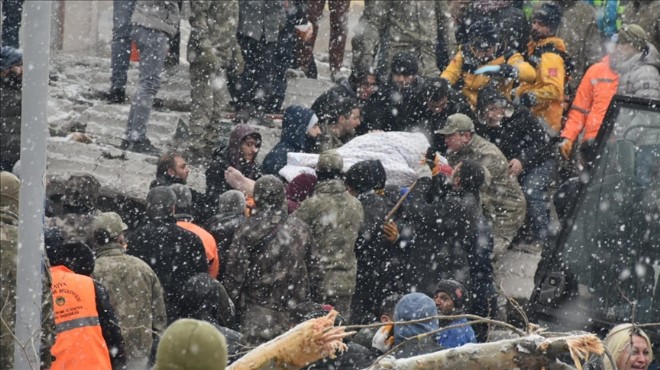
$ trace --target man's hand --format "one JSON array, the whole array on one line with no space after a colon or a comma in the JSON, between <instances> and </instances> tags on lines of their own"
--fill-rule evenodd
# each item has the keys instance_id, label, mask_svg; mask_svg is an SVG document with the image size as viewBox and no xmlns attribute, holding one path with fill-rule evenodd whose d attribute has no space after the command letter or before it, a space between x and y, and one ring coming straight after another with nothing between
<instances>
[{"instance_id":1,"label":"man's hand","mask_svg":"<svg viewBox=\"0 0 660 370\"><path fill-rule=\"evenodd\" d=\"M509 167L509 175L514 177L518 177L523 170L523 168L522 164L519 160L514 158L510 161L508 165Z\"/></svg>"},{"instance_id":2,"label":"man's hand","mask_svg":"<svg viewBox=\"0 0 660 370\"><path fill-rule=\"evenodd\" d=\"M391 221L389 221L382 226L384 234L388 241L392 242L390 243L395 243L399 238L399 233L398 228L395 222Z\"/></svg>"},{"instance_id":3,"label":"man's hand","mask_svg":"<svg viewBox=\"0 0 660 370\"><path fill-rule=\"evenodd\" d=\"M562 156L565 160L569 160L571 156L573 146L574 142L568 138L564 138L564 139L559 145L559 151Z\"/></svg>"},{"instance_id":4,"label":"man's hand","mask_svg":"<svg viewBox=\"0 0 660 370\"><path fill-rule=\"evenodd\" d=\"M233 167L229 166L225 171L224 176L225 174L225 180L232 188L236 189L240 189L244 183L245 177L242 173Z\"/></svg>"},{"instance_id":5,"label":"man's hand","mask_svg":"<svg viewBox=\"0 0 660 370\"><path fill-rule=\"evenodd\" d=\"M394 343L394 337L392 334L393 329L393 325L386 325L382 326L374 336L372 340L372 347L378 350L383 353L388 352L392 347Z\"/></svg>"}]
</instances>

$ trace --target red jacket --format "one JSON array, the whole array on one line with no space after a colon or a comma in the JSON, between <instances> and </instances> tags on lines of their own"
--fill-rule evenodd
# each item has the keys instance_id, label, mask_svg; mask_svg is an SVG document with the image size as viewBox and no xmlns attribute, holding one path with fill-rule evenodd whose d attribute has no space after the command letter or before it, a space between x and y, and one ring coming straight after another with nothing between
<instances>
[{"instance_id":1,"label":"red jacket","mask_svg":"<svg viewBox=\"0 0 660 370\"><path fill-rule=\"evenodd\" d=\"M584 129L583 141L595 139L597 135L612 98L616 94L619 83L619 75L611 69L608 55L602 61L590 67L585 74L578 88L573 102L564 128L561 133L561 137L575 141Z\"/></svg>"}]
</instances>

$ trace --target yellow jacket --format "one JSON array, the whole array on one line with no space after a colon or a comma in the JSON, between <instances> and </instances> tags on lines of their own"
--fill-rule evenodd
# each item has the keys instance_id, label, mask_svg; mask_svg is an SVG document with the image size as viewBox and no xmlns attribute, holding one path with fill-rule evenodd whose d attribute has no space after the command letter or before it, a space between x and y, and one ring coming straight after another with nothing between
<instances>
[{"instance_id":1,"label":"yellow jacket","mask_svg":"<svg viewBox=\"0 0 660 370\"><path fill-rule=\"evenodd\" d=\"M483 87L489 83L492 78L484 74L476 75L463 70L463 55L461 50L454 57L451 62L441 74L441 78L447 79L452 86L456 85L462 77L463 83L462 92L470 104L473 110L476 109L477 97L478 93ZM503 55L481 66L498 65L506 63L515 67L518 69L519 77L520 82L533 82L536 77L536 73L533 67L525 61L522 55L518 53L515 53L506 60ZM498 84L500 90L507 98L511 98L511 92L514 81L507 79Z\"/></svg>"},{"instance_id":2,"label":"yellow jacket","mask_svg":"<svg viewBox=\"0 0 660 370\"><path fill-rule=\"evenodd\" d=\"M556 131L560 132L563 110L564 91L566 80L566 76L564 62L563 58L555 52L550 51L544 52L539 56L534 54L537 48L543 50L553 46L558 51L565 53L566 49L563 39L555 37L549 37L537 42L532 41L528 43L528 54L531 64L535 65L536 71L536 80L532 83L523 82L517 90L517 96L527 93L532 93L536 99L536 103L532 108L532 112L538 117L543 119Z\"/></svg>"}]
</instances>

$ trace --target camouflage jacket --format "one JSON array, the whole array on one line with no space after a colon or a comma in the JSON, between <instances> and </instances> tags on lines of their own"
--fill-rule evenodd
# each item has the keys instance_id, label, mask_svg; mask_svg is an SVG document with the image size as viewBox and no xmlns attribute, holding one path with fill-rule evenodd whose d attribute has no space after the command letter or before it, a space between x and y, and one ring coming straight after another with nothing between
<instances>
[{"instance_id":1,"label":"camouflage jacket","mask_svg":"<svg viewBox=\"0 0 660 370\"><path fill-rule=\"evenodd\" d=\"M15 330L17 261L18 226L19 222L17 214L5 209L0 209L0 302L2 302L2 317L3 323L0 327L0 369L5 370L14 369L14 343L13 334ZM45 261L45 266L42 278L43 285L42 296L42 311L41 315L42 325L41 352L41 368L50 368L52 357L50 351L55 338L55 328L52 305L51 287L51 280L47 262Z\"/></svg>"},{"instance_id":2,"label":"camouflage jacket","mask_svg":"<svg viewBox=\"0 0 660 370\"><path fill-rule=\"evenodd\" d=\"M188 46L188 58L191 63L195 61L197 54L206 49L212 49L224 67L228 67L229 63L233 60L235 53L240 53L241 51L237 41L236 34L238 29L239 9L238 0L216 1L192 0L190 4L191 6L191 14L190 18L191 30Z\"/></svg>"},{"instance_id":3,"label":"camouflage jacket","mask_svg":"<svg viewBox=\"0 0 660 370\"><path fill-rule=\"evenodd\" d=\"M162 287L156 275L148 265L138 258L126 254L123 247L116 243L112 242L103 246L96 246L96 259L93 277L106 288L109 298L119 322L126 349L127 361L130 367L145 366L151 350L153 338L162 334L167 324L167 320Z\"/></svg>"},{"instance_id":4,"label":"camouflage jacket","mask_svg":"<svg viewBox=\"0 0 660 370\"><path fill-rule=\"evenodd\" d=\"M312 227L313 232L321 258L324 274L320 292L322 296L334 296L353 295L355 288L357 264L354 248L364 218L362 206L358 199L348 194L345 186L341 180L320 181L315 188L315 195L304 201L293 215L299 218Z\"/></svg>"},{"instance_id":5,"label":"camouflage jacket","mask_svg":"<svg viewBox=\"0 0 660 370\"><path fill-rule=\"evenodd\" d=\"M459 151L448 154L447 158L451 166L455 166L463 160L472 160L481 164L486 170L486 184L481 188L480 197L486 216L495 222L493 226L496 235L499 229L504 228L508 229L513 228L517 229L525 216L526 204L525 198L516 178L508 175L508 160L496 146L478 135L474 134L468 145Z\"/></svg>"},{"instance_id":6,"label":"camouflage jacket","mask_svg":"<svg viewBox=\"0 0 660 370\"><path fill-rule=\"evenodd\" d=\"M437 75L438 69L436 62L436 43L440 41L440 45L454 44L451 40L453 36L449 30L449 11L446 1L437 0L431 1L407 0L373 0L365 3L365 8L359 23L360 32L353 38L353 65L373 66L374 59L382 37L387 31L388 39L387 66L397 51L406 51L411 52L419 58L421 75ZM445 64L449 61L446 52L440 64ZM436 40L438 35L442 36L444 40Z\"/></svg>"},{"instance_id":7,"label":"camouflage jacket","mask_svg":"<svg viewBox=\"0 0 660 370\"><path fill-rule=\"evenodd\" d=\"M288 216L286 210L258 210L237 230L228 254L226 264L225 286L230 298L236 303L244 342L253 345L267 341L288 330L291 320L289 316L290 309L299 304L310 300L312 287L322 274L320 269L319 258L310 227L297 218Z\"/></svg>"}]
</instances>

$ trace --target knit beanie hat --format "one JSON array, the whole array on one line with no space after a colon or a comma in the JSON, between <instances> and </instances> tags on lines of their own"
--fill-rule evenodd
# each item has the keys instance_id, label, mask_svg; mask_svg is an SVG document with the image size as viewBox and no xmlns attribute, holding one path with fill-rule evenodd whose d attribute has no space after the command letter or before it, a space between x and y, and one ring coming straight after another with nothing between
<instances>
[{"instance_id":1,"label":"knit beanie hat","mask_svg":"<svg viewBox=\"0 0 660 370\"><path fill-rule=\"evenodd\" d=\"M629 44L636 48L637 50L642 51L647 48L648 36L646 32L643 28L636 24L623 24L618 34L618 38L617 43L625 44Z\"/></svg>"},{"instance_id":2,"label":"knit beanie hat","mask_svg":"<svg viewBox=\"0 0 660 370\"><path fill-rule=\"evenodd\" d=\"M453 302L456 310L462 310L464 306L467 295L467 291L465 287L460 283L454 280L441 280L437 285L435 291L436 295L439 292L443 292L449 295Z\"/></svg>"},{"instance_id":3,"label":"knit beanie hat","mask_svg":"<svg viewBox=\"0 0 660 370\"><path fill-rule=\"evenodd\" d=\"M170 325L165 331L159 343L156 356L156 362L152 370L224 370L227 363L227 346L225 337L211 324L203 321L191 319L179 319Z\"/></svg>"},{"instance_id":4,"label":"knit beanie hat","mask_svg":"<svg viewBox=\"0 0 660 370\"><path fill-rule=\"evenodd\" d=\"M17 214L19 210L19 196L20 182L18 178L10 172L2 171L0 174L0 207L7 207L9 211Z\"/></svg>"},{"instance_id":5,"label":"knit beanie hat","mask_svg":"<svg viewBox=\"0 0 660 370\"><path fill-rule=\"evenodd\" d=\"M416 75L418 72L418 65L417 58L413 54L405 52L398 52L394 57L392 61L391 68L391 73L393 74L409 76Z\"/></svg>"},{"instance_id":6,"label":"knit beanie hat","mask_svg":"<svg viewBox=\"0 0 660 370\"><path fill-rule=\"evenodd\" d=\"M560 25L563 14L561 8L557 4L553 3L543 3L534 13L532 19L542 21L540 22L549 27L554 34Z\"/></svg>"},{"instance_id":7,"label":"knit beanie hat","mask_svg":"<svg viewBox=\"0 0 660 370\"><path fill-rule=\"evenodd\" d=\"M376 186L375 177L372 171L372 167L368 161L360 161L350 167L345 176L345 184L360 194L373 190Z\"/></svg>"}]
</instances>

